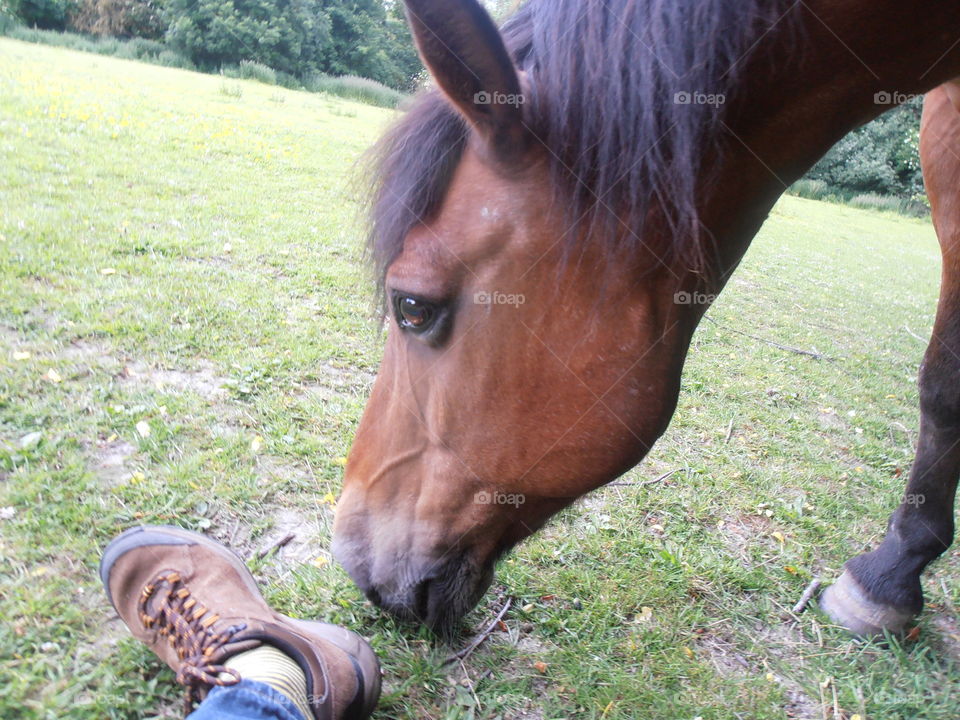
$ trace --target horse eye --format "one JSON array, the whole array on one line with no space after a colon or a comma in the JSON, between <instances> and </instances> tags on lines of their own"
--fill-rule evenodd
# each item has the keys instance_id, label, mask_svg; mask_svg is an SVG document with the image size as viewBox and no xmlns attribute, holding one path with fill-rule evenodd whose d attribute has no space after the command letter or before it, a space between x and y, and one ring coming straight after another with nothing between
<instances>
[{"instance_id":1,"label":"horse eye","mask_svg":"<svg viewBox=\"0 0 960 720\"><path fill-rule=\"evenodd\" d=\"M436 316L436 308L431 304L410 296L398 295L395 301L397 320L401 328L417 332L423 332L429 328Z\"/></svg>"}]
</instances>

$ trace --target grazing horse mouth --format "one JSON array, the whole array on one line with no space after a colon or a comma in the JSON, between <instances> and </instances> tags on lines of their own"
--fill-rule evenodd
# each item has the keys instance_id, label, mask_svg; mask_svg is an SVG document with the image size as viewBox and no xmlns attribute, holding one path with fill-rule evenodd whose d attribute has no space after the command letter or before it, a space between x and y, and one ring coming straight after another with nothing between
<instances>
[{"instance_id":1,"label":"grazing horse mouth","mask_svg":"<svg viewBox=\"0 0 960 720\"><path fill-rule=\"evenodd\" d=\"M456 634L460 620L474 607L490 585L494 576L492 560L488 565L481 565L464 553L443 558L439 561L421 563L421 567L395 567L395 577L410 578L399 583L392 580L374 578L367 563L361 559L363 555L352 550L349 543L334 539L333 554L368 600L403 621L425 625L442 637L451 638Z\"/></svg>"}]
</instances>

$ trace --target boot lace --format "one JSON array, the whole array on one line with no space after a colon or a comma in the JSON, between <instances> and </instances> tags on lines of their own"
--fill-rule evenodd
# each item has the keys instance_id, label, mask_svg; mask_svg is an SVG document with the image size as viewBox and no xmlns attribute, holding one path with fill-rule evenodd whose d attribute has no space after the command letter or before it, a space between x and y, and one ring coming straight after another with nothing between
<instances>
[{"instance_id":1,"label":"boot lace","mask_svg":"<svg viewBox=\"0 0 960 720\"><path fill-rule=\"evenodd\" d=\"M207 608L194 597L178 572L166 570L160 573L143 587L138 603L138 612L144 627L156 629L161 636L167 637L181 662L176 677L177 682L186 687L185 710L188 714L202 699L205 690L212 686L231 686L241 681L238 671L226 667L218 661L225 659L217 654L236 634L246 628L244 624L233 625L221 631L212 629L220 616Z\"/></svg>"}]
</instances>

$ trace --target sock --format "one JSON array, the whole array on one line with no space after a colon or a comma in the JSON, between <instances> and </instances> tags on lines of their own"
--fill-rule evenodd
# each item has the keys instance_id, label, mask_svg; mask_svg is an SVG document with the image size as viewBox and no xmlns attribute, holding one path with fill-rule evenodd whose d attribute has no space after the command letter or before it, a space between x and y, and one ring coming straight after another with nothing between
<instances>
[{"instance_id":1,"label":"sock","mask_svg":"<svg viewBox=\"0 0 960 720\"><path fill-rule=\"evenodd\" d=\"M228 659L224 664L228 668L235 670L240 674L241 678L264 683L281 693L293 702L306 720L312 720L313 714L308 701L306 679L303 671L293 659L273 646L261 645L260 647L238 654Z\"/></svg>"}]
</instances>

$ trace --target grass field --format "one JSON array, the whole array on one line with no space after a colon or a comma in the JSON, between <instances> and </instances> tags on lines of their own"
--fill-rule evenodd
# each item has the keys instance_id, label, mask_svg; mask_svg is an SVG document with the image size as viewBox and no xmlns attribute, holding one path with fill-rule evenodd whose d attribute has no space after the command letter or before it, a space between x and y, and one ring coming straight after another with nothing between
<instances>
[{"instance_id":1,"label":"grass field","mask_svg":"<svg viewBox=\"0 0 960 720\"><path fill-rule=\"evenodd\" d=\"M173 676L130 638L108 607L95 573L101 547L120 530L139 522L177 523L224 540L245 557L274 605L287 613L345 623L370 638L383 661L387 683L377 718L573 718L667 720L960 718L959 553L951 551L924 578L929 605L913 642L858 643L811 611L795 618L789 610L814 574L833 579L845 558L878 541L910 465L918 417L915 378L936 305L939 256L929 223L795 198L780 202L733 282L696 336L679 409L670 431L626 484L684 468L658 485L617 485L595 492L500 564L498 582L469 620L482 628L507 596L515 599L505 624L463 665L443 665L450 648L381 614L364 600L328 553L329 531L345 458L377 365L382 336L370 318L371 293L362 268L355 196L346 183L351 166L391 117L389 112L326 97L0 39L0 718L176 718L181 708ZM833 361L793 354L740 333L819 351Z\"/></svg>"}]
</instances>

